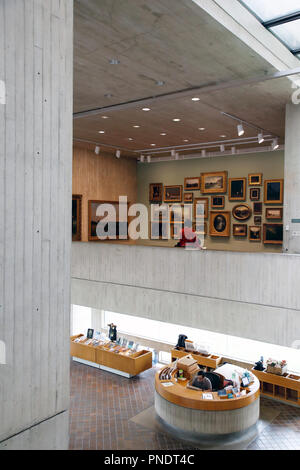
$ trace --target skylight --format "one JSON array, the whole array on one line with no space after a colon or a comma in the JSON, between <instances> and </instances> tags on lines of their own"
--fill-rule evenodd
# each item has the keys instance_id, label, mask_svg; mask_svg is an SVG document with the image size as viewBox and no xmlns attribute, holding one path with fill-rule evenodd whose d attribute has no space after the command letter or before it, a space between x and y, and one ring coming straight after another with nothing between
<instances>
[{"instance_id":1,"label":"skylight","mask_svg":"<svg viewBox=\"0 0 300 470\"><path fill-rule=\"evenodd\" d=\"M291 52L299 57L300 49L300 0L240 0L261 22L263 25L288 47Z\"/></svg>"}]
</instances>

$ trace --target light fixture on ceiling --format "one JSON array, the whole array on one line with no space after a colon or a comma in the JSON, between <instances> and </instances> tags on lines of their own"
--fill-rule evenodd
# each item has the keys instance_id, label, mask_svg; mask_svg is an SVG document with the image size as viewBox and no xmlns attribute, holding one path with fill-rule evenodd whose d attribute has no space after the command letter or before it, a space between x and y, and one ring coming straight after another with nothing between
<instances>
[{"instance_id":1,"label":"light fixture on ceiling","mask_svg":"<svg viewBox=\"0 0 300 470\"><path fill-rule=\"evenodd\" d=\"M116 153L116 158L119 159L120 159L121 155L121 151L119 150L117 150Z\"/></svg>"},{"instance_id":2,"label":"light fixture on ceiling","mask_svg":"<svg viewBox=\"0 0 300 470\"><path fill-rule=\"evenodd\" d=\"M190 141L187 139L182 140L187 143L188 142Z\"/></svg>"},{"instance_id":3,"label":"light fixture on ceiling","mask_svg":"<svg viewBox=\"0 0 300 470\"><path fill-rule=\"evenodd\" d=\"M236 153L236 147L232 146L234 147L231 147L231 151L232 155L235 155Z\"/></svg>"},{"instance_id":4,"label":"light fixture on ceiling","mask_svg":"<svg viewBox=\"0 0 300 470\"><path fill-rule=\"evenodd\" d=\"M201 131L205 131L205 128L203 127L197 128Z\"/></svg>"},{"instance_id":5,"label":"light fixture on ceiling","mask_svg":"<svg viewBox=\"0 0 300 470\"><path fill-rule=\"evenodd\" d=\"M142 155L140 157L140 162L143 163L144 163L145 157L146 156Z\"/></svg>"},{"instance_id":6,"label":"light fixture on ceiling","mask_svg":"<svg viewBox=\"0 0 300 470\"><path fill-rule=\"evenodd\" d=\"M140 125L133 125L133 128L140 128Z\"/></svg>"},{"instance_id":7,"label":"light fixture on ceiling","mask_svg":"<svg viewBox=\"0 0 300 470\"><path fill-rule=\"evenodd\" d=\"M220 151L223 153L225 150L225 146L224 145L220 145Z\"/></svg>"},{"instance_id":8,"label":"light fixture on ceiling","mask_svg":"<svg viewBox=\"0 0 300 470\"><path fill-rule=\"evenodd\" d=\"M129 141L133 141L133 138L128 138Z\"/></svg>"},{"instance_id":9,"label":"light fixture on ceiling","mask_svg":"<svg viewBox=\"0 0 300 470\"><path fill-rule=\"evenodd\" d=\"M175 155L176 153L174 149L172 149L171 152L171 156L175 158Z\"/></svg>"},{"instance_id":10,"label":"light fixture on ceiling","mask_svg":"<svg viewBox=\"0 0 300 470\"><path fill-rule=\"evenodd\" d=\"M154 143L152 143L151 146L154 147L157 145Z\"/></svg>"},{"instance_id":11,"label":"light fixture on ceiling","mask_svg":"<svg viewBox=\"0 0 300 470\"><path fill-rule=\"evenodd\" d=\"M150 163L151 163L151 155L147 155L147 162Z\"/></svg>"},{"instance_id":12,"label":"light fixture on ceiling","mask_svg":"<svg viewBox=\"0 0 300 470\"><path fill-rule=\"evenodd\" d=\"M160 133L161 136L166 136L168 134L164 133Z\"/></svg>"},{"instance_id":13,"label":"light fixture on ceiling","mask_svg":"<svg viewBox=\"0 0 300 470\"><path fill-rule=\"evenodd\" d=\"M179 160L179 153L175 153L175 160Z\"/></svg>"},{"instance_id":14,"label":"light fixture on ceiling","mask_svg":"<svg viewBox=\"0 0 300 470\"><path fill-rule=\"evenodd\" d=\"M273 151L278 149L279 147L279 145L278 138L275 138L272 142L272 149Z\"/></svg>"},{"instance_id":15,"label":"light fixture on ceiling","mask_svg":"<svg viewBox=\"0 0 300 470\"><path fill-rule=\"evenodd\" d=\"M224 134L220 135L221 138L225 138L228 137Z\"/></svg>"},{"instance_id":16,"label":"light fixture on ceiling","mask_svg":"<svg viewBox=\"0 0 300 470\"><path fill-rule=\"evenodd\" d=\"M109 117L105 115L100 117L103 119L109 119Z\"/></svg>"},{"instance_id":17,"label":"light fixture on ceiling","mask_svg":"<svg viewBox=\"0 0 300 470\"><path fill-rule=\"evenodd\" d=\"M165 85L165 82L161 80L157 80L156 83L157 86L161 86Z\"/></svg>"},{"instance_id":18,"label":"light fixture on ceiling","mask_svg":"<svg viewBox=\"0 0 300 470\"><path fill-rule=\"evenodd\" d=\"M265 140L262 132L261 131L258 135L258 143L261 144L265 141L263 140Z\"/></svg>"},{"instance_id":19,"label":"light fixture on ceiling","mask_svg":"<svg viewBox=\"0 0 300 470\"><path fill-rule=\"evenodd\" d=\"M240 137L244 135L245 133L245 131L242 123L238 124L237 128L238 132L238 136Z\"/></svg>"},{"instance_id":20,"label":"light fixture on ceiling","mask_svg":"<svg viewBox=\"0 0 300 470\"><path fill-rule=\"evenodd\" d=\"M192 101L196 102L200 101L200 98L196 97L194 97L193 96Z\"/></svg>"},{"instance_id":21,"label":"light fixture on ceiling","mask_svg":"<svg viewBox=\"0 0 300 470\"><path fill-rule=\"evenodd\" d=\"M101 134L105 134L105 131L102 130L97 133Z\"/></svg>"},{"instance_id":22,"label":"light fixture on ceiling","mask_svg":"<svg viewBox=\"0 0 300 470\"><path fill-rule=\"evenodd\" d=\"M97 146L95 148L95 154L98 155L100 154L100 148L101 147Z\"/></svg>"},{"instance_id":23,"label":"light fixture on ceiling","mask_svg":"<svg viewBox=\"0 0 300 470\"><path fill-rule=\"evenodd\" d=\"M206 155L206 151L204 148L201 152L202 157L205 157Z\"/></svg>"},{"instance_id":24,"label":"light fixture on ceiling","mask_svg":"<svg viewBox=\"0 0 300 470\"><path fill-rule=\"evenodd\" d=\"M151 109L152 108L145 107L141 109L145 112L147 112L151 110Z\"/></svg>"},{"instance_id":25,"label":"light fixture on ceiling","mask_svg":"<svg viewBox=\"0 0 300 470\"><path fill-rule=\"evenodd\" d=\"M113 58L114 59L110 59L109 62L111 65L116 65L120 64L120 60Z\"/></svg>"},{"instance_id":26,"label":"light fixture on ceiling","mask_svg":"<svg viewBox=\"0 0 300 470\"><path fill-rule=\"evenodd\" d=\"M174 118L173 121L175 122L179 122L182 120L178 118Z\"/></svg>"}]
</instances>

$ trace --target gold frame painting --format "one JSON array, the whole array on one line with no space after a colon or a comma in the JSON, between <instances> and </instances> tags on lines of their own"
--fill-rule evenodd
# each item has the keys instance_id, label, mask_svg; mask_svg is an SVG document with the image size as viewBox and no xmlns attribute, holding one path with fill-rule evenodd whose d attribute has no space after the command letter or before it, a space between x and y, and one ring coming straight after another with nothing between
<instances>
[{"instance_id":1,"label":"gold frame painting","mask_svg":"<svg viewBox=\"0 0 300 470\"><path fill-rule=\"evenodd\" d=\"M181 185L170 185L164 187L164 202L171 203L180 203L182 202L183 186ZM168 199L167 195L167 191L171 189L175 189L175 188L180 191L179 192L178 197L173 199L169 197Z\"/></svg>"},{"instance_id":2,"label":"gold frame painting","mask_svg":"<svg viewBox=\"0 0 300 470\"><path fill-rule=\"evenodd\" d=\"M149 186L149 202L152 203L158 203L162 202L163 194L163 184L161 183L151 183ZM157 191L154 194L154 191L155 187Z\"/></svg>"},{"instance_id":3,"label":"gold frame painting","mask_svg":"<svg viewBox=\"0 0 300 470\"><path fill-rule=\"evenodd\" d=\"M262 240L262 231L261 226L256 225L254 226L249 226L249 241L252 242L261 242ZM252 236L253 233L257 233L258 234L257 237Z\"/></svg>"},{"instance_id":4,"label":"gold frame painting","mask_svg":"<svg viewBox=\"0 0 300 470\"><path fill-rule=\"evenodd\" d=\"M201 186L201 181L200 177L186 177L184 181L184 190L187 191L193 191L200 190ZM195 181L196 184L194 186L192 185L189 186L188 183L188 181Z\"/></svg>"},{"instance_id":5,"label":"gold frame painting","mask_svg":"<svg viewBox=\"0 0 300 470\"><path fill-rule=\"evenodd\" d=\"M233 224L233 236L236 237L240 237L247 238L248 228L247 224ZM237 230L241 229L244 231L239 231Z\"/></svg>"},{"instance_id":6,"label":"gold frame painting","mask_svg":"<svg viewBox=\"0 0 300 470\"><path fill-rule=\"evenodd\" d=\"M226 193L227 191L227 186L228 172L226 171L221 172L202 173L201 176L201 192L204 194L213 194ZM210 182L209 182L205 180L209 180L210 178ZM220 183L217 181L221 179Z\"/></svg>"},{"instance_id":7,"label":"gold frame painting","mask_svg":"<svg viewBox=\"0 0 300 470\"><path fill-rule=\"evenodd\" d=\"M282 220L283 216L283 208L276 208L270 207L272 208L266 208L266 213L265 215L266 219L271 220ZM278 212L278 216L275 215L270 213L273 211Z\"/></svg>"},{"instance_id":8,"label":"gold frame painting","mask_svg":"<svg viewBox=\"0 0 300 470\"><path fill-rule=\"evenodd\" d=\"M261 186L262 184L262 180L263 174L261 173L257 174L249 174L248 177L248 185L251 186Z\"/></svg>"},{"instance_id":9,"label":"gold frame painting","mask_svg":"<svg viewBox=\"0 0 300 470\"><path fill-rule=\"evenodd\" d=\"M214 212L210 212L210 236L215 237L226 237L226 238L230 237L231 229L231 213L228 211L212 211ZM216 227L216 219L219 218L218 222L219 224L219 228ZM225 221L225 225L223 229L222 231L222 223L223 225Z\"/></svg>"},{"instance_id":10,"label":"gold frame painting","mask_svg":"<svg viewBox=\"0 0 300 470\"><path fill-rule=\"evenodd\" d=\"M282 179L274 179L270 180L265 180L264 185L264 203L267 204L283 204L284 180ZM277 189L276 193L277 193L279 198L278 199L274 199L275 191L273 188L273 193L271 192L269 187L273 184L279 184L279 192Z\"/></svg>"},{"instance_id":11,"label":"gold frame painting","mask_svg":"<svg viewBox=\"0 0 300 470\"><path fill-rule=\"evenodd\" d=\"M230 178L229 181L229 195L228 197L230 201L245 201L246 199L246 178ZM242 182L242 194L238 196L234 196L232 195L233 187L233 183L235 183L236 182Z\"/></svg>"},{"instance_id":12,"label":"gold frame painting","mask_svg":"<svg viewBox=\"0 0 300 470\"><path fill-rule=\"evenodd\" d=\"M204 218L206 219L208 218L209 208L209 198L207 197L201 197L199 198L195 198L194 201L194 217L196 220L197 216L197 203L200 202L204 202Z\"/></svg>"},{"instance_id":13,"label":"gold frame painting","mask_svg":"<svg viewBox=\"0 0 300 470\"><path fill-rule=\"evenodd\" d=\"M264 244L282 245L283 243L283 224L278 223L270 224L267 223L263 225L263 240ZM278 239L275 238L277 237L272 238L267 236L267 230L271 228L271 227L274 229L280 229L280 233L282 230L282 238Z\"/></svg>"},{"instance_id":14,"label":"gold frame painting","mask_svg":"<svg viewBox=\"0 0 300 470\"><path fill-rule=\"evenodd\" d=\"M250 206L246 204L241 203L233 207L232 212L232 214L235 219L243 222L249 220L252 215L252 210ZM245 208L245 213L247 208L248 213L243 217L242 218L242 213L240 210L240 217L237 212L237 211L239 208L241 208L239 209Z\"/></svg>"},{"instance_id":15,"label":"gold frame painting","mask_svg":"<svg viewBox=\"0 0 300 470\"><path fill-rule=\"evenodd\" d=\"M215 196L211 196L211 209L223 209L225 206L225 196L219 195ZM215 204L215 200L218 199L220 200L221 204Z\"/></svg>"}]
</instances>

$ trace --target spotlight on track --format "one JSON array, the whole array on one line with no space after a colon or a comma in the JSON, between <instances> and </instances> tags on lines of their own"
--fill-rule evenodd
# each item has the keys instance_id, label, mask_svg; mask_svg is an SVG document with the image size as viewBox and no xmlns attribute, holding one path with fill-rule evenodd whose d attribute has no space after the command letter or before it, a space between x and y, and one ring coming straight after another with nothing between
<instances>
[{"instance_id":1,"label":"spotlight on track","mask_svg":"<svg viewBox=\"0 0 300 470\"><path fill-rule=\"evenodd\" d=\"M175 160L179 160L179 153L176 153L175 156Z\"/></svg>"},{"instance_id":2,"label":"spotlight on track","mask_svg":"<svg viewBox=\"0 0 300 470\"><path fill-rule=\"evenodd\" d=\"M206 151L204 148L201 152L202 157L205 157L206 155Z\"/></svg>"},{"instance_id":3,"label":"spotlight on track","mask_svg":"<svg viewBox=\"0 0 300 470\"><path fill-rule=\"evenodd\" d=\"M232 155L235 155L236 153L236 147L232 146L234 147L231 147L231 151Z\"/></svg>"},{"instance_id":4,"label":"spotlight on track","mask_svg":"<svg viewBox=\"0 0 300 470\"><path fill-rule=\"evenodd\" d=\"M176 154L176 153L174 149L172 150L171 151L171 155L174 159Z\"/></svg>"},{"instance_id":5,"label":"spotlight on track","mask_svg":"<svg viewBox=\"0 0 300 470\"><path fill-rule=\"evenodd\" d=\"M242 123L240 123L237 127L238 132L238 136L240 137L244 135L245 133L245 131Z\"/></svg>"},{"instance_id":6,"label":"spotlight on track","mask_svg":"<svg viewBox=\"0 0 300 470\"><path fill-rule=\"evenodd\" d=\"M121 152L122 151L118 150L116 152L116 158L119 159L121 158Z\"/></svg>"},{"instance_id":7,"label":"spotlight on track","mask_svg":"<svg viewBox=\"0 0 300 470\"><path fill-rule=\"evenodd\" d=\"M147 158L147 162L150 163L151 163L151 155L148 155Z\"/></svg>"},{"instance_id":8,"label":"spotlight on track","mask_svg":"<svg viewBox=\"0 0 300 470\"><path fill-rule=\"evenodd\" d=\"M272 149L273 151L278 149L279 147L279 145L278 138L275 138L272 143Z\"/></svg>"},{"instance_id":9,"label":"spotlight on track","mask_svg":"<svg viewBox=\"0 0 300 470\"><path fill-rule=\"evenodd\" d=\"M143 163L144 163L145 159L145 157L146 156L142 155L140 157L140 162Z\"/></svg>"},{"instance_id":10,"label":"spotlight on track","mask_svg":"<svg viewBox=\"0 0 300 470\"><path fill-rule=\"evenodd\" d=\"M98 155L100 154L100 148L101 147L97 146L95 148L95 154Z\"/></svg>"},{"instance_id":11,"label":"spotlight on track","mask_svg":"<svg viewBox=\"0 0 300 470\"><path fill-rule=\"evenodd\" d=\"M263 140L265 140L262 132L261 131L258 135L258 143L261 144L265 141Z\"/></svg>"},{"instance_id":12,"label":"spotlight on track","mask_svg":"<svg viewBox=\"0 0 300 470\"><path fill-rule=\"evenodd\" d=\"M225 147L222 143L222 145L220 145L220 151L223 153L225 151Z\"/></svg>"}]
</instances>

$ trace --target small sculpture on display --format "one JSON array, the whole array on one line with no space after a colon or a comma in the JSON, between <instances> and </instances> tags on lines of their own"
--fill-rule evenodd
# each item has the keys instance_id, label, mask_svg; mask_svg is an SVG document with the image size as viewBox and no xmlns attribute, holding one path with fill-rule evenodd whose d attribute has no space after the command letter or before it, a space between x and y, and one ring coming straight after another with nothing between
<instances>
[{"instance_id":1,"label":"small sculpture on display","mask_svg":"<svg viewBox=\"0 0 300 470\"><path fill-rule=\"evenodd\" d=\"M256 361L255 365L254 370L260 371L264 371L264 360L262 355L260 359L257 363Z\"/></svg>"},{"instance_id":2,"label":"small sculpture on display","mask_svg":"<svg viewBox=\"0 0 300 470\"><path fill-rule=\"evenodd\" d=\"M177 349L181 348L185 348L185 341L188 337L185 335L181 335L183 334L179 335L177 344L175 348Z\"/></svg>"},{"instance_id":3,"label":"small sculpture on display","mask_svg":"<svg viewBox=\"0 0 300 470\"><path fill-rule=\"evenodd\" d=\"M117 326L112 323L108 325L109 329L109 337L110 341L115 342L117 339Z\"/></svg>"}]
</instances>

